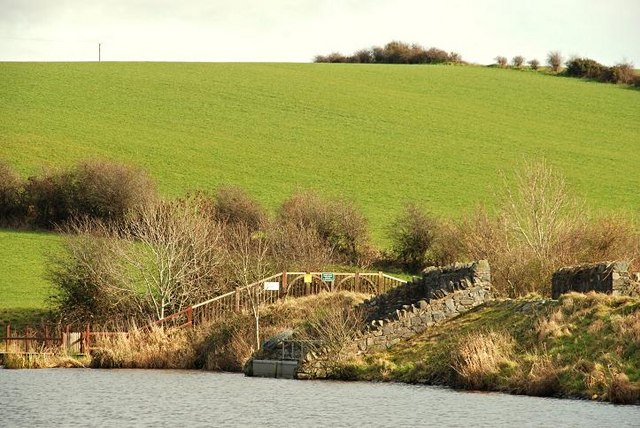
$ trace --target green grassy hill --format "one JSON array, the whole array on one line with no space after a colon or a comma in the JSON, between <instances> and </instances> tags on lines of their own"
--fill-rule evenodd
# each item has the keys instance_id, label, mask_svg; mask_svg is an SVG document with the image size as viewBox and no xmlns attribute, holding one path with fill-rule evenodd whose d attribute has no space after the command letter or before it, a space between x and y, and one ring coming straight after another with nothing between
<instances>
[{"instance_id":1,"label":"green grassy hill","mask_svg":"<svg viewBox=\"0 0 640 428\"><path fill-rule=\"evenodd\" d=\"M45 279L45 259L57 249L61 238L55 234L49 233L15 232L0 229L0 324L11 322L21 325L27 322L38 321L45 313L45 301L51 293L51 288ZM1 331L0 337L4 336L4 331Z\"/></svg>"},{"instance_id":2,"label":"green grassy hill","mask_svg":"<svg viewBox=\"0 0 640 428\"><path fill-rule=\"evenodd\" d=\"M406 200L421 202L435 213L453 216L481 201L495 202L495 189L503 183L499 171L509 173L525 159L546 158L566 176L570 186L594 208L640 208L640 170L640 93L626 88L535 73L477 67L328 64L84 63L0 63L0 156L26 175L45 165L65 165L87 157L104 157L140 165L149 170L165 194L175 196L193 189L214 189L222 183L239 184L271 208L297 189L312 188L331 196L342 196L355 200L370 220L375 240L384 243L384 228ZM8 251L33 237L2 234L0 260L6 260ZM0 275L0 291L7 280L5 274Z\"/></svg>"}]
</instances>

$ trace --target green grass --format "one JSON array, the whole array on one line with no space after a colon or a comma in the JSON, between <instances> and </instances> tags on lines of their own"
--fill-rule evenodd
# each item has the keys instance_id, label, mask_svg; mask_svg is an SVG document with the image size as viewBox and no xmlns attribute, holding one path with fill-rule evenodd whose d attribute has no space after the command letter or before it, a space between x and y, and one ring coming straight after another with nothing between
<instances>
[{"instance_id":1,"label":"green grass","mask_svg":"<svg viewBox=\"0 0 640 428\"><path fill-rule=\"evenodd\" d=\"M405 201L416 201L438 214L455 216L478 203L496 204L496 190L502 183L499 170L509 175L523 160L545 158L565 175L571 188L594 208L639 210L640 154L640 93L622 87L546 75L480 67L367 65L347 64L91 63L0 63L0 156L26 176L45 166L69 165L82 158L103 157L139 165L149 170L166 196L177 196L194 189L213 190L222 183L239 184L272 209L295 190L312 188L328 196L342 196L354 200L369 218L374 241L385 245L384 229ZM44 290L40 249L54 244L54 236L1 233L0 252L4 272L0 280L0 308L18 304L28 307L44 294L32 290ZM24 258L15 259L15 246L23 247ZM4 260L14 260L9 270ZM18 291L9 291L18 283Z\"/></svg>"},{"instance_id":2,"label":"green grass","mask_svg":"<svg viewBox=\"0 0 640 428\"><path fill-rule=\"evenodd\" d=\"M46 257L57 249L61 238L55 234L45 233L31 233L0 230L0 324L11 322L15 325L21 326L27 323L39 321L46 313L47 306L46 301L52 291L51 286L45 279L45 263ZM4 331L1 331L0 336L4 335Z\"/></svg>"},{"instance_id":3,"label":"green grass","mask_svg":"<svg viewBox=\"0 0 640 428\"><path fill-rule=\"evenodd\" d=\"M640 333L640 300L636 298L611 296L591 293L563 295L559 301L530 299L496 301L480 306L445 323L427 330L386 350L366 356L354 356L345 365L345 373L356 379L398 381L417 383L442 384L462 388L471 388L469 380L456 371L455 355L459 355L461 347L478 335L493 332L504 334L513 340L512 350L500 357L504 359L495 373L487 364L483 373L486 383L480 388L515 393L579 397L616 401L611 395L611 381L619 373L624 373L636 391L636 400L640 398ZM481 347L474 355L479 359L486 357Z\"/></svg>"},{"instance_id":4,"label":"green grass","mask_svg":"<svg viewBox=\"0 0 640 428\"><path fill-rule=\"evenodd\" d=\"M437 213L451 215L482 201L494 202L494 189L501 184L500 169L508 173L524 159L545 157L565 174L573 189L596 208L640 208L640 194L634 189L640 177L637 166L640 162L640 93L620 87L532 73L476 67L321 64L246 64L92 63L42 64L0 63L0 155L25 174L36 172L42 164L65 165L86 157L106 157L141 165L151 172L166 195L179 195L191 189L214 189L223 182L241 185L272 208L298 188L314 188L326 194L353 198L369 217L375 238L383 241L383 228L404 201L420 201Z\"/></svg>"}]
</instances>

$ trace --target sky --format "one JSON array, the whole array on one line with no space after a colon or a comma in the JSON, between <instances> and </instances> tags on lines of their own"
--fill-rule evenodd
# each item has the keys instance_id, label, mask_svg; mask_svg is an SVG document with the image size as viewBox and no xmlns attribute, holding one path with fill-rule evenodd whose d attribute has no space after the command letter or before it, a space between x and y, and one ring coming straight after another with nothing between
<instances>
[{"instance_id":1,"label":"sky","mask_svg":"<svg viewBox=\"0 0 640 428\"><path fill-rule=\"evenodd\" d=\"M465 61L489 65L499 55L511 58L516 55L544 61L549 50L559 50L565 57L580 56L592 58L606 65L627 61L640 68L640 0L289 0L0 0L0 61L96 61L100 42L102 61L287 62L310 62L315 55L336 52L349 54L359 49L398 40L460 53Z\"/></svg>"}]
</instances>

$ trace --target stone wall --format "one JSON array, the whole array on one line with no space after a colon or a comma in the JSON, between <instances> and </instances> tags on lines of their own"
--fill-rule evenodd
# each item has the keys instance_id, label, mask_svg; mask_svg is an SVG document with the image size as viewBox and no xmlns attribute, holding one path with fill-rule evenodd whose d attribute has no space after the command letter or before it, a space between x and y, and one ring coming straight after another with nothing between
<instances>
[{"instance_id":1,"label":"stone wall","mask_svg":"<svg viewBox=\"0 0 640 428\"><path fill-rule=\"evenodd\" d=\"M493 298L491 290L489 263L485 260L464 264L456 264L444 267L425 269L421 277L363 303L367 313L368 329L358 341L360 351L365 352L384 349L425 330L426 328L458 315Z\"/></svg>"},{"instance_id":2,"label":"stone wall","mask_svg":"<svg viewBox=\"0 0 640 428\"><path fill-rule=\"evenodd\" d=\"M628 271L628 262L618 261L616 262L604 262L592 264L586 264L575 266L562 268L554 273L552 277L552 298L556 299L562 294L574 291L584 293L592 291L609 294L632 295L637 293L637 284L632 279Z\"/></svg>"}]
</instances>

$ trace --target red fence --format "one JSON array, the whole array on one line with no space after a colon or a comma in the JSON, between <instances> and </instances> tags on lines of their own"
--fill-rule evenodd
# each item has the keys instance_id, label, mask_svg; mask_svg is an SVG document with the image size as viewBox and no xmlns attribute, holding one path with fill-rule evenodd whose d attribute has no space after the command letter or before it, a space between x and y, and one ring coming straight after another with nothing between
<instances>
[{"instance_id":1,"label":"red fence","mask_svg":"<svg viewBox=\"0 0 640 428\"><path fill-rule=\"evenodd\" d=\"M183 328L206 322L219 320L233 313L244 313L252 311L261 306L273 303L288 296L297 297L320 293L324 291L331 292L344 290L372 294L381 294L396 286L407 282L380 272L374 273L333 273L329 275L318 272L282 272L233 291L189 307L145 326L141 329L150 329L154 326ZM75 354L88 354L92 345L97 337L128 334L124 331L105 331L98 329L94 331L89 324L82 326L59 326L43 325L38 328L26 327L20 331L13 329L9 323L5 329L5 337L0 339L0 353L40 353L53 352L63 349ZM264 285L267 283L277 283L277 290Z\"/></svg>"}]
</instances>

